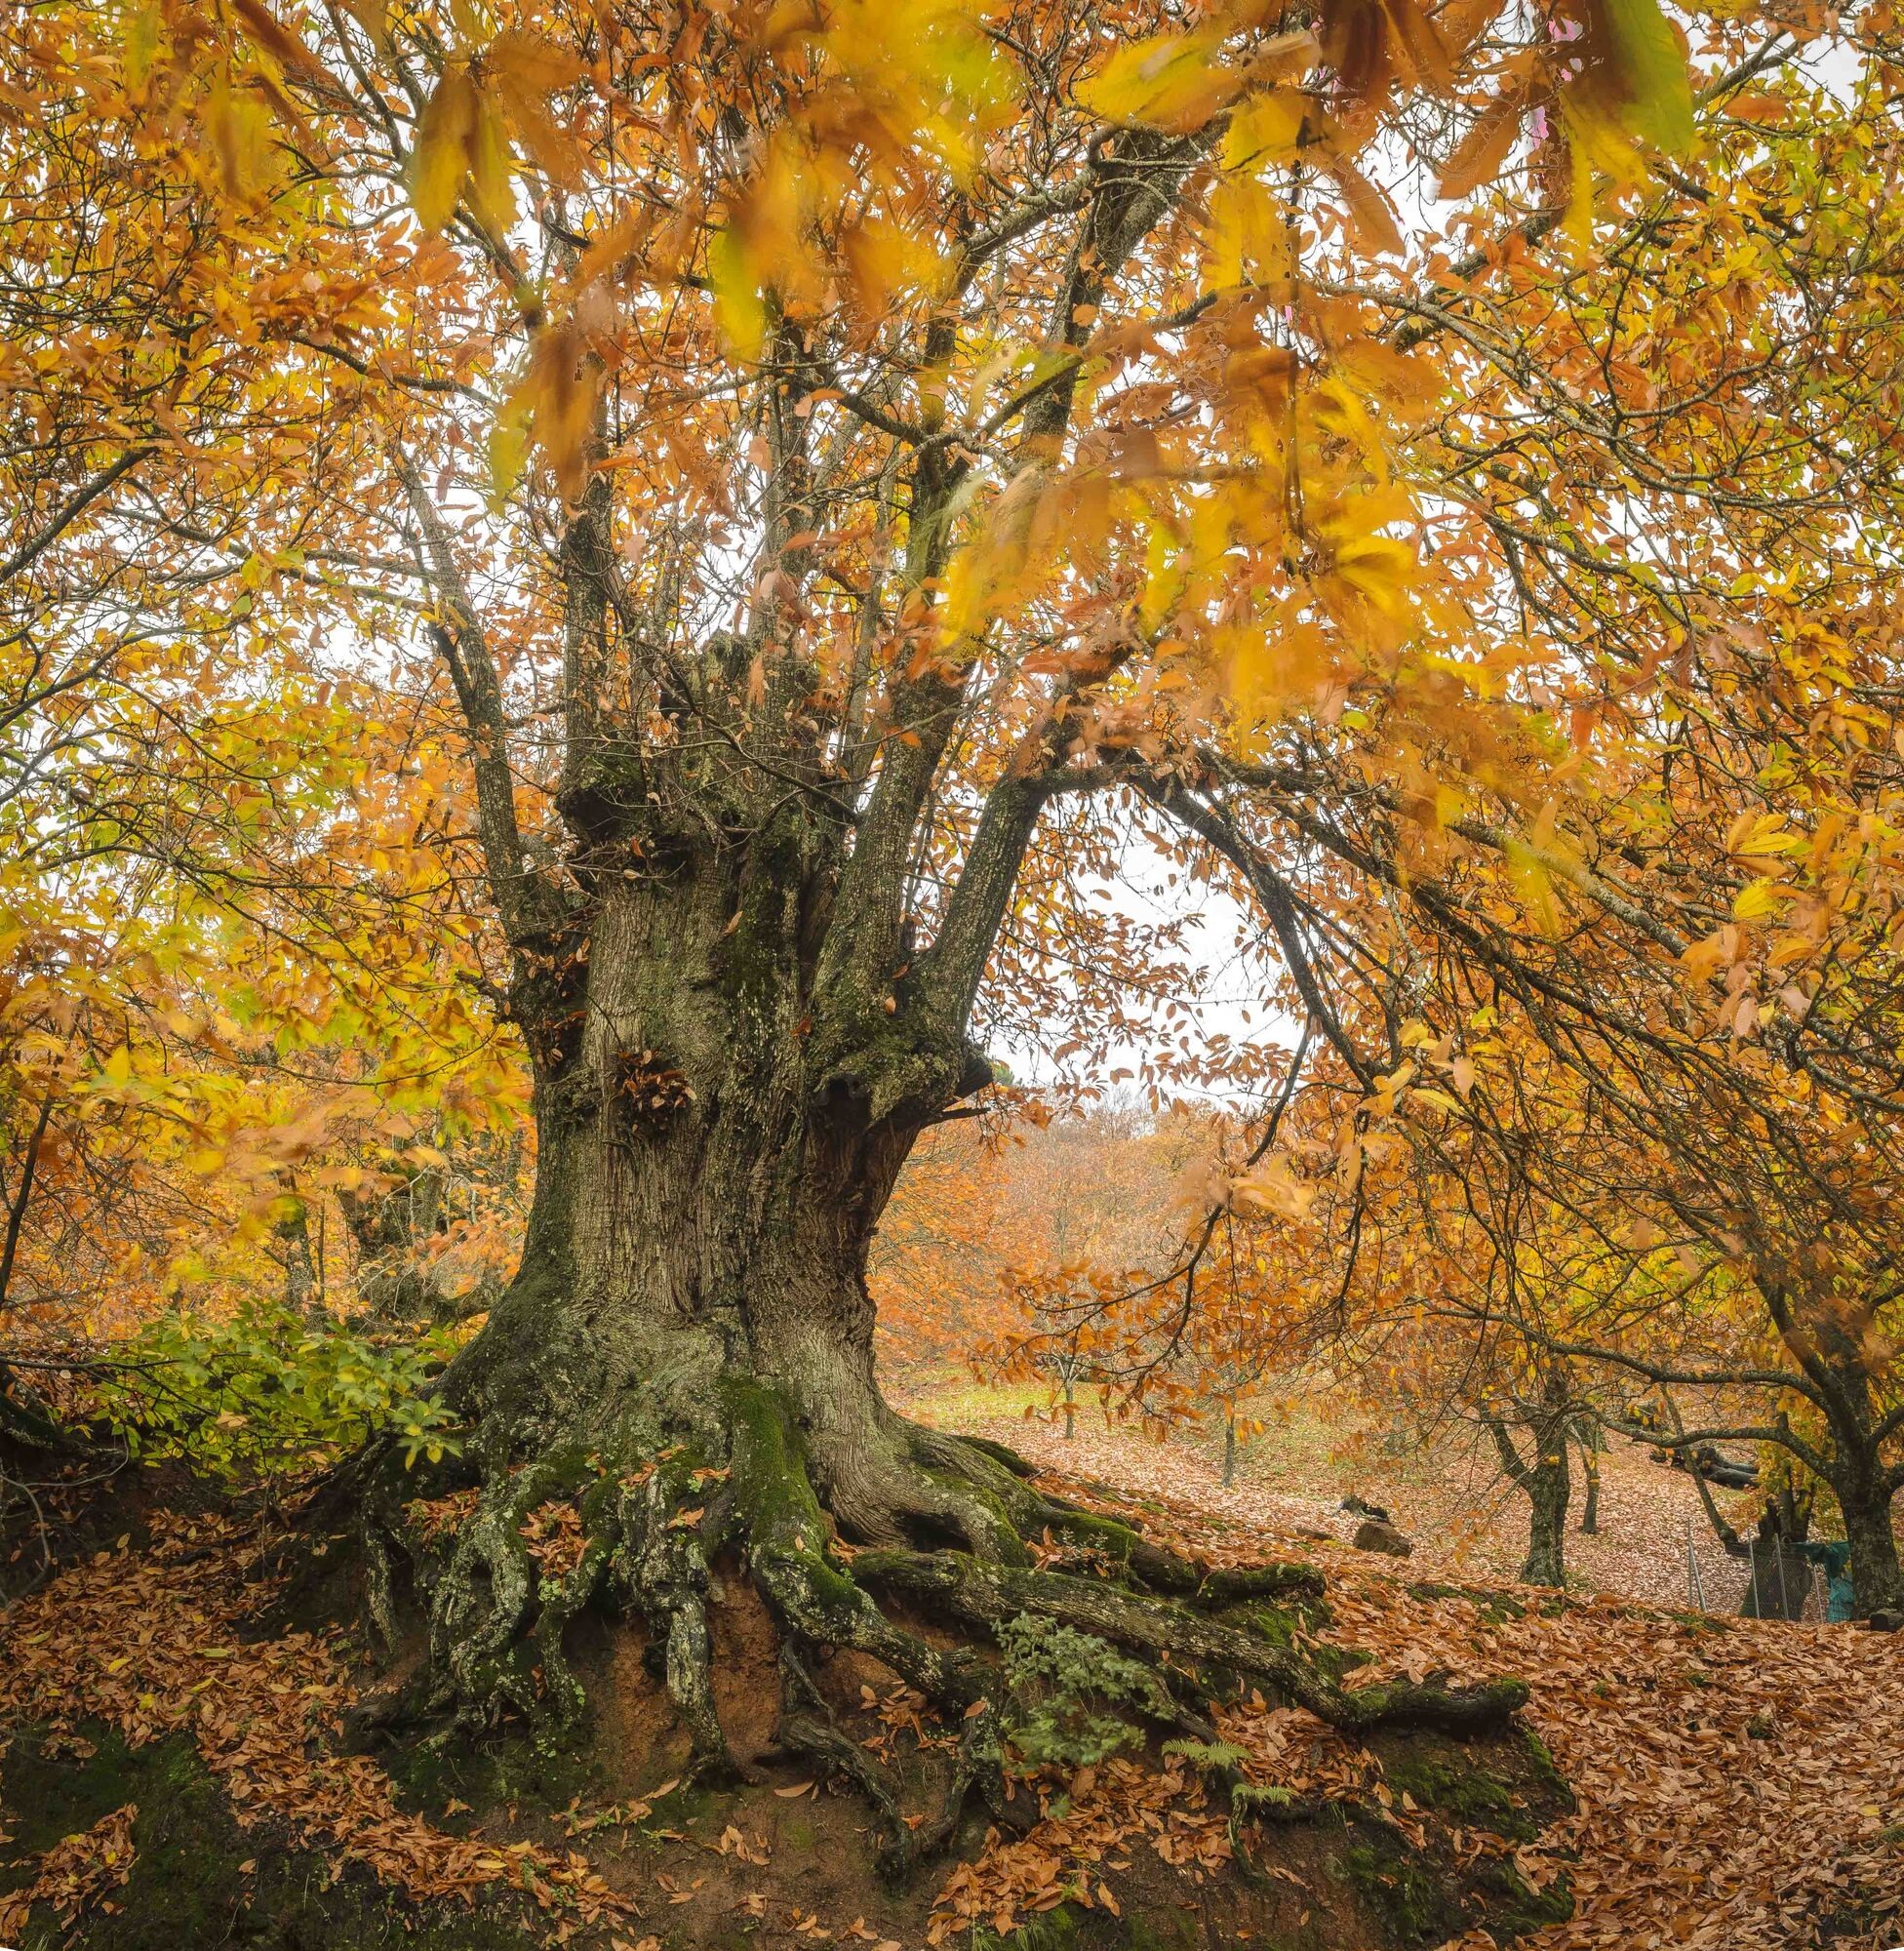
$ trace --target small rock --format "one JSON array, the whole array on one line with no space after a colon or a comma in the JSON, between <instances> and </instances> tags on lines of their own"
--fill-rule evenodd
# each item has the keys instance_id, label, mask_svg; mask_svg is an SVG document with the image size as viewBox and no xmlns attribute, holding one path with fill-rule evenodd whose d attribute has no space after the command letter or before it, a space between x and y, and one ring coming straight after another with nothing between
<instances>
[{"instance_id":1,"label":"small rock","mask_svg":"<svg viewBox=\"0 0 1904 1951\"><path fill-rule=\"evenodd\" d=\"M1352 1541L1357 1549L1405 1558L1410 1556L1412 1551L1411 1541L1391 1523L1372 1519L1363 1523L1358 1529Z\"/></svg>"},{"instance_id":2,"label":"small rock","mask_svg":"<svg viewBox=\"0 0 1904 1951\"><path fill-rule=\"evenodd\" d=\"M1904 1629L1904 1612L1887 1609L1882 1609L1873 1612L1869 1616L1867 1623L1870 1630L1884 1633L1894 1633Z\"/></svg>"}]
</instances>

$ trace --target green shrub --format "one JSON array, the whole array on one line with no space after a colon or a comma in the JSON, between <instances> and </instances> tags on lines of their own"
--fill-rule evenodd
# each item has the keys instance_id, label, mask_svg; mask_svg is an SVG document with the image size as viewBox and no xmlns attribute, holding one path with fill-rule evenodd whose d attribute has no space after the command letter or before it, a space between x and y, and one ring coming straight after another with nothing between
<instances>
[{"instance_id":1,"label":"green shrub","mask_svg":"<svg viewBox=\"0 0 1904 1951\"><path fill-rule=\"evenodd\" d=\"M327 1462L375 1434L388 1431L403 1444L406 1468L423 1455L433 1462L459 1453L453 1414L423 1390L457 1345L454 1333L434 1329L416 1335L371 1335L339 1323L315 1326L282 1306L249 1305L222 1322L181 1313L162 1317L114 1350L112 1365L97 1384L99 1410L138 1454L148 1457L178 1456L219 1476L258 1475Z\"/></svg>"},{"instance_id":2,"label":"green shrub","mask_svg":"<svg viewBox=\"0 0 1904 1951\"><path fill-rule=\"evenodd\" d=\"M1141 1746L1144 1736L1133 1716L1157 1696L1155 1676L1097 1637L1027 1614L1005 1622L999 1629L1010 1697L1006 1721L1009 1743L1030 1768L1051 1766L1075 1769L1096 1763L1117 1752Z\"/></svg>"}]
</instances>

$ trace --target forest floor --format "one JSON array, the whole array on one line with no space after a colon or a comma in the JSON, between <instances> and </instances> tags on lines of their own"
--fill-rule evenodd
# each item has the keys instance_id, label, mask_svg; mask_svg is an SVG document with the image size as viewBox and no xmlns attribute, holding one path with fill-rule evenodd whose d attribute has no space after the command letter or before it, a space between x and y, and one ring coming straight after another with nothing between
<instances>
[{"instance_id":1,"label":"forest floor","mask_svg":"<svg viewBox=\"0 0 1904 1951\"><path fill-rule=\"evenodd\" d=\"M1347 1543L1362 1520L1339 1506L1352 1493L1388 1511L1414 1547L1409 1563L1421 1574L1497 1582L1514 1581L1527 1550L1527 1505L1521 1493L1503 1481L1491 1449L1472 1441L1404 1446L1334 1396L1266 1400L1250 1406L1263 1431L1241 1442L1234 1483L1222 1484L1222 1436L1207 1427L1178 1428L1165 1441L1135 1423L1111 1423L1093 1400L1079 1403L1073 1437L1067 1441L1042 1388L975 1384L954 1374L909 1377L893 1393L920 1418L1006 1441L1049 1468L1135 1490L1160 1489L1237 1521L1280 1533L1322 1528ZM1567 1542L1569 1581L1585 1591L1736 1614L1749 1574L1744 1561L1727 1557L1705 1516L1692 1478L1652 1460L1647 1450L1615 1437L1602 1457L1598 1532L1588 1536L1577 1530L1587 1489L1575 1455L1571 1524ZM1748 1494L1713 1490L1718 1509L1739 1528Z\"/></svg>"},{"instance_id":2,"label":"forest floor","mask_svg":"<svg viewBox=\"0 0 1904 1951\"><path fill-rule=\"evenodd\" d=\"M1527 1853L1567 1862L1575 1915L1520 1940L1527 1950L1798 1951L1799 1946L1904 1946L1904 1639L1848 1626L1738 1619L1746 1570L1714 1540L1690 1478L1619 1442L1602 1460L1599 1535L1567 1534L1571 1585L1565 1598L1512 1585L1526 1544L1525 1504L1476 1453L1391 1453L1329 1402L1268 1416L1266 1432L1245 1448L1233 1485L1221 1484L1221 1440L1194 1432L1166 1441L1081 1412L1072 1440L1045 1413L1043 1392L986 1389L938 1378L909 1394L912 1413L1012 1443L1072 1488L1149 1513L1153 1523L1206 1551L1310 1560L1328 1572L1334 1638L1379 1652L1385 1672L1517 1673L1533 1688L1528 1716L1574 1791L1579 1807ZM1386 1507L1415 1546L1404 1573L1347 1544L1359 1520L1338 1508L1348 1492ZM1688 1607L1688 1547L1696 1558L1703 1609ZM1717 1492L1723 1510L1745 1499Z\"/></svg>"},{"instance_id":3,"label":"forest floor","mask_svg":"<svg viewBox=\"0 0 1904 1951\"><path fill-rule=\"evenodd\" d=\"M1025 1836L972 1833L959 1860L895 1895L870 1876L867 1809L784 1761L745 1791L714 1796L686 1779L685 1750L627 1633L576 1650L598 1709L590 1746L570 1768L514 1739L490 1750L354 1752L349 1716L379 1677L348 1616L285 1613L262 1518L167 1498L99 1512L60 1569L0 1617L0 1942L35 1951L169 1951L230 1941L275 1951L517 1951L562 1942L596 1951L728 1951L833 1945L893 1951L1255 1945L1276 1951L1357 1951L1443 1942L1488 1951L1497 1936L1453 1923L1446 1892L1504 1935L1500 1891L1527 1951L1883 1951L1904 1941L1904 1642L1849 1628L1743 1621L1684 1607L1686 1480L1625 1451L1608 1458L1602 1540L1569 1540L1592 1593L1513 1587L1516 1511L1424 1458L1342 1459L1338 1418L1304 1413L1253 1446L1229 1492L1207 1442L1156 1443L1081 1419L1077 1440L1023 1414L1024 1400L941 1385L914 1396L914 1413L1008 1438L1047 1466L1054 1490L1130 1517L1217 1564L1306 1559L1327 1574L1329 1617L1304 1633L1374 1656L1349 1679L1523 1676L1532 1689L1527 1716L1573 1793L1554 1791L1538 1749L1345 1740L1299 1711L1244 1699L1219 1722L1253 1776L1342 1812L1332 1831L1277 1827L1259 1850L1269 1877L1246 1889L1207 1784L1179 1758L1118 1758L1043 1789L1043 1820ZM724 1720L743 1749L772 1730L772 1625L738 1581L714 1613ZM860 1708L842 1725L878 1754L923 1756L920 1703L880 1670L832 1676ZM1389 1506L1417 1545L1406 1564L1353 1551L1334 1506L1349 1489ZM1548 1897L1568 1888L1573 1915L1556 1923Z\"/></svg>"}]
</instances>

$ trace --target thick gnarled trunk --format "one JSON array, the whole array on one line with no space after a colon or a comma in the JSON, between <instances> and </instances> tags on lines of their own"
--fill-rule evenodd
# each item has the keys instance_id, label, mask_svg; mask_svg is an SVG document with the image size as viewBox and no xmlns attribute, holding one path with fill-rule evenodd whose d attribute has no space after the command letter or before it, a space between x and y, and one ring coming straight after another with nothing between
<instances>
[{"instance_id":1,"label":"thick gnarled trunk","mask_svg":"<svg viewBox=\"0 0 1904 1951\"><path fill-rule=\"evenodd\" d=\"M830 894L831 859L821 831L801 809L784 809L764 836L607 882L591 927L555 939L519 988L518 1012L534 1061L540 1156L522 1269L481 1336L451 1371L447 1392L491 1453L535 1454L558 1440L617 1448L622 1422L706 1418L725 1379L757 1379L781 1392L798 1416L811 1469L843 1529L862 1541L898 1542L914 1516L965 1533L977 1516L917 1476L873 1374L873 1309L864 1279L869 1242L908 1149L928 1118L989 1074L958 1042L932 1044L893 984L875 1047L843 1053L835 1010L813 992L813 917Z\"/></svg>"},{"instance_id":2,"label":"thick gnarled trunk","mask_svg":"<svg viewBox=\"0 0 1904 1951\"><path fill-rule=\"evenodd\" d=\"M998 1447L912 1425L884 1403L875 1378L867 1248L908 1151L923 1127L992 1078L965 1026L1047 787L1032 777L1002 780L989 796L927 945L914 942L921 830L962 697L955 667L929 665L901 686L869 785L856 730L831 757L813 710L819 672L765 630L652 662L650 703L606 711L605 619L614 594L602 496L592 487L566 538L565 758L555 804L572 839L559 864L526 849L516 817L498 679L432 503L413 477L409 496L448 607L440 642L471 729L482 843L513 966L510 1002L534 1065L537 1182L519 1274L441 1384L461 1447L426 1484L374 1454L365 1460L370 1608L394 1639L404 1560L430 1623L426 1707L481 1723L510 1709L543 1725L571 1720L584 1702L562 1644L568 1623L589 1606L636 1618L703 1766L734 1766L714 1703L707 1604L716 1576L750 1580L780 1635L781 1746L855 1782L882 1816L887 1865L897 1871L950 1836L971 1787L1003 1808L997 1680L982 1639L1007 1617L1038 1613L1157 1658L1200 1634L1215 1670L1265 1686L1350 1730L1408 1720L1465 1729L1498 1724L1524 1690L1371 1689L1351 1696L1274 1636L1196 1615L1285 1585L1288 1573L1220 1575L1029 1486L1030 1468ZM901 1818L892 1781L834 1726L811 1667L829 1647L868 1655L925 1696L957 1738L938 1816ZM1170 1735L1211 1741L1196 1682L1159 1686L1144 1715ZM912 577L936 574L928 508L951 491L924 462L914 486ZM886 1597L947 1615L950 1638L927 1638L888 1613ZM1056 761L1057 721L1032 757Z\"/></svg>"},{"instance_id":3,"label":"thick gnarled trunk","mask_svg":"<svg viewBox=\"0 0 1904 1951\"><path fill-rule=\"evenodd\" d=\"M479 1722L510 1709L543 1725L571 1720L585 1702L563 1650L566 1627L584 1608L602 1606L644 1622L659 1672L704 1767L738 1768L715 1709L707 1606L716 1576L750 1579L780 1633L783 1702L777 1745L853 1779L883 1816L885 1862L896 1873L952 1836L968 1792L1002 1795L995 1682L981 1641L1002 1620L1031 1612L1157 1657L1199 1634L1216 1669L1276 1690L1348 1730L1410 1722L1466 1729L1497 1725L1521 1703L1518 1685L1470 1692L1401 1688L1348 1695L1287 1646L1216 1616L1255 1592L1315 1587L1308 1572L1213 1574L1126 1528L1035 1491L1010 1453L908 1423L879 1395L864 1270L869 1240L913 1136L932 1111L984 1075L962 1045L933 1040L898 976L859 1045L824 1028L803 949L813 881L735 854L715 878L671 877L608 889L591 932L553 941L525 983L521 1013L535 1060L539 1177L520 1274L443 1382L466 1440L431 1489L389 1469L369 1537L372 1607L394 1631L400 1553L430 1617L429 1706ZM833 1727L811 1667L829 1646L868 1654L928 1698L958 1737L936 1817L902 1819L892 1781ZM1170 1736L1213 1738L1190 1688L1160 1685L1144 1716ZM924 1637L888 1614L886 1598L948 1615L953 1643ZM551 1558L534 1548L555 1531L574 1546Z\"/></svg>"}]
</instances>

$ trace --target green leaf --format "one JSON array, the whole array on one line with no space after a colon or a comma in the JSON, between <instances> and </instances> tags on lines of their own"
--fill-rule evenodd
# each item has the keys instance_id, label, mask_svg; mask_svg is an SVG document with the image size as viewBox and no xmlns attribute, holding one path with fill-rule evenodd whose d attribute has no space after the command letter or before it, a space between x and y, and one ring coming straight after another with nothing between
<instances>
[{"instance_id":1,"label":"green leaf","mask_svg":"<svg viewBox=\"0 0 1904 1951\"><path fill-rule=\"evenodd\" d=\"M1668 153L1681 154L1690 147L1693 136L1691 90L1686 60L1678 39L1656 0L1607 0L1606 10L1629 93L1626 118L1634 129Z\"/></svg>"}]
</instances>

